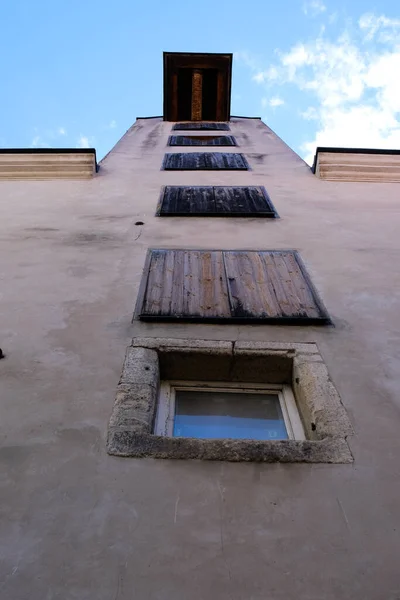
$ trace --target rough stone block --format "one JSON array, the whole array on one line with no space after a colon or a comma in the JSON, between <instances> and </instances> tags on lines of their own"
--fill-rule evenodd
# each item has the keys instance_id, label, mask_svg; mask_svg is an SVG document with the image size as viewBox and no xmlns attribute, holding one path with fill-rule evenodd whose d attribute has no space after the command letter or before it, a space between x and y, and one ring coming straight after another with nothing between
<instances>
[{"instance_id":1,"label":"rough stone block","mask_svg":"<svg viewBox=\"0 0 400 600\"><path fill-rule=\"evenodd\" d=\"M128 347L120 380L120 384L152 385L154 387L158 387L159 377L159 368L158 355L155 350L144 348L136 348Z\"/></svg>"}]
</instances>

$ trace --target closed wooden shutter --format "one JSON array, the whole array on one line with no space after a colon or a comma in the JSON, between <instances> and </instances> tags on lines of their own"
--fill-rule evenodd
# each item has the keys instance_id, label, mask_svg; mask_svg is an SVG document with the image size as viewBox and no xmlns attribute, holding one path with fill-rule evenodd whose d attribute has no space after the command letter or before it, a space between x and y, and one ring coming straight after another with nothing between
<instances>
[{"instance_id":1,"label":"closed wooden shutter","mask_svg":"<svg viewBox=\"0 0 400 600\"><path fill-rule=\"evenodd\" d=\"M186 123L177 123L173 126L173 130L205 130L209 131L212 130L229 131L230 129L228 123L208 122L188 122Z\"/></svg>"},{"instance_id":2,"label":"closed wooden shutter","mask_svg":"<svg viewBox=\"0 0 400 600\"><path fill-rule=\"evenodd\" d=\"M239 187L233 186L219 186L214 188L216 207L216 212L234 216L262 216L275 217L276 213L271 201L264 187L258 186Z\"/></svg>"},{"instance_id":3,"label":"closed wooden shutter","mask_svg":"<svg viewBox=\"0 0 400 600\"><path fill-rule=\"evenodd\" d=\"M147 283L142 305L140 309L140 318L145 319L161 318L165 320L191 319L196 318L225 318L229 311L228 294L222 256L221 252L186 250L152 250L147 276Z\"/></svg>"},{"instance_id":4,"label":"closed wooden shutter","mask_svg":"<svg viewBox=\"0 0 400 600\"><path fill-rule=\"evenodd\" d=\"M176 216L213 214L215 210L214 187L201 187L169 186L165 186L163 193L161 208L159 214L163 216Z\"/></svg>"},{"instance_id":5,"label":"closed wooden shutter","mask_svg":"<svg viewBox=\"0 0 400 600\"><path fill-rule=\"evenodd\" d=\"M296 251L248 251L170 250L158 249L150 251L137 304L136 315L143 320L221 321L302 324L323 324L331 321L312 284Z\"/></svg>"},{"instance_id":6,"label":"closed wooden shutter","mask_svg":"<svg viewBox=\"0 0 400 600\"><path fill-rule=\"evenodd\" d=\"M248 170L248 165L244 155L237 153L225 153L219 152L211 153L207 152L199 153L191 153L175 153L165 154L163 164L163 170Z\"/></svg>"},{"instance_id":7,"label":"closed wooden shutter","mask_svg":"<svg viewBox=\"0 0 400 600\"><path fill-rule=\"evenodd\" d=\"M210 186L206 187L194 186L190 187L182 186L166 186L162 192L158 214L162 216L220 216L241 217L252 216L273 218L277 216L274 208L265 188L253 186L248 187L236 186Z\"/></svg>"},{"instance_id":8,"label":"closed wooden shutter","mask_svg":"<svg viewBox=\"0 0 400 600\"><path fill-rule=\"evenodd\" d=\"M221 136L190 136L181 135L177 136L170 136L168 142L168 146L235 146L237 145L234 137L229 135Z\"/></svg>"}]
</instances>

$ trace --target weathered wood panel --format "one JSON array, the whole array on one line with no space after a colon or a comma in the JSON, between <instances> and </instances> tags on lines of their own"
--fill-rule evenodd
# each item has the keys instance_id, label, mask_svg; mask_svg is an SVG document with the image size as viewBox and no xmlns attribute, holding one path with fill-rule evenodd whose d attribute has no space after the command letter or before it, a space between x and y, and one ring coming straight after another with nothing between
<instances>
[{"instance_id":1,"label":"weathered wood panel","mask_svg":"<svg viewBox=\"0 0 400 600\"><path fill-rule=\"evenodd\" d=\"M232 312L235 317L246 316L253 318L286 318L299 320L304 319L317 320L324 317L324 313L312 288L305 278L299 266L294 252L274 251L250 252L236 251L224 252Z\"/></svg>"},{"instance_id":2,"label":"weathered wood panel","mask_svg":"<svg viewBox=\"0 0 400 600\"><path fill-rule=\"evenodd\" d=\"M221 252L188 250L152 250L148 273L143 275L148 279L140 314L141 318L162 318L173 319L202 317L228 317L230 312L223 262Z\"/></svg>"},{"instance_id":3,"label":"weathered wood panel","mask_svg":"<svg viewBox=\"0 0 400 600\"><path fill-rule=\"evenodd\" d=\"M207 186L203 187L197 186L188 187L184 186L165 186L158 214L162 216L231 216L238 217L251 216L268 217L273 218L278 216L266 191L263 187L252 186L248 187L238 186Z\"/></svg>"},{"instance_id":4,"label":"weathered wood panel","mask_svg":"<svg viewBox=\"0 0 400 600\"><path fill-rule=\"evenodd\" d=\"M231 316L239 318L261 318L276 317L280 316L279 308L273 304L273 298L269 292L268 279L266 278L264 269L259 267L257 263L257 253L233 251L231 252L224 252L224 257L230 302Z\"/></svg>"},{"instance_id":5,"label":"weathered wood panel","mask_svg":"<svg viewBox=\"0 0 400 600\"><path fill-rule=\"evenodd\" d=\"M189 136L182 135L178 136L170 136L168 142L168 146L235 146L237 145L234 137L229 135L221 136Z\"/></svg>"},{"instance_id":6,"label":"weathered wood panel","mask_svg":"<svg viewBox=\"0 0 400 600\"><path fill-rule=\"evenodd\" d=\"M228 123L214 122L187 122L185 123L177 123L173 126L173 130L205 130L209 131L212 130L229 131L230 129Z\"/></svg>"},{"instance_id":7,"label":"weathered wood panel","mask_svg":"<svg viewBox=\"0 0 400 600\"><path fill-rule=\"evenodd\" d=\"M143 306L141 311L143 315L163 316L165 309L165 305L161 306L162 301L165 297L168 291L164 281L164 268L166 259L166 255L165 251L159 250L153 250L151 253L151 257L148 272L142 275L147 278L147 283L144 294ZM167 303L171 295L172 290L171 289Z\"/></svg>"},{"instance_id":8,"label":"weathered wood panel","mask_svg":"<svg viewBox=\"0 0 400 600\"><path fill-rule=\"evenodd\" d=\"M175 320L226 321L309 324L314 323L330 323L329 318L296 252L290 251L155 250L151 250L148 271L143 274L148 284L140 287L145 290L137 310L138 317L147 320Z\"/></svg>"},{"instance_id":9,"label":"weathered wood panel","mask_svg":"<svg viewBox=\"0 0 400 600\"><path fill-rule=\"evenodd\" d=\"M217 186L213 188L215 189L216 212L233 214L239 216L251 216L255 214L260 214L275 217L276 213L267 193L263 187L250 186L246 187L228 186Z\"/></svg>"},{"instance_id":10,"label":"weathered wood panel","mask_svg":"<svg viewBox=\"0 0 400 600\"><path fill-rule=\"evenodd\" d=\"M223 261L223 256L221 252L215 251L204 251L200 253L201 269L201 313L203 317L220 318L229 318L230 314L230 310L227 285Z\"/></svg>"},{"instance_id":11,"label":"weathered wood panel","mask_svg":"<svg viewBox=\"0 0 400 600\"><path fill-rule=\"evenodd\" d=\"M189 187L183 186L165 186L164 193L160 213L161 216L168 215L182 216L189 215L203 215L215 212L215 206L214 191L212 187L205 187L193 186Z\"/></svg>"},{"instance_id":12,"label":"weathered wood panel","mask_svg":"<svg viewBox=\"0 0 400 600\"><path fill-rule=\"evenodd\" d=\"M213 153L205 152L201 153L193 152L188 153L168 153L164 155L163 170L248 170L248 165L244 156L239 153L221 153L217 152Z\"/></svg>"}]
</instances>

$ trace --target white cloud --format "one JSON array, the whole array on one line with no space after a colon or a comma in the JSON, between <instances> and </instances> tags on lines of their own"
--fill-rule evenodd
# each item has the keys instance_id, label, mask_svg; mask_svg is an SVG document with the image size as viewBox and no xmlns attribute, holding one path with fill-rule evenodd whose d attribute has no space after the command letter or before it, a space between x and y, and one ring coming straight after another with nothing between
<instances>
[{"instance_id":1,"label":"white cloud","mask_svg":"<svg viewBox=\"0 0 400 600\"><path fill-rule=\"evenodd\" d=\"M81 134L80 135L80 136L77 143L77 147L80 148L89 148L90 146L90 141L88 137Z\"/></svg>"},{"instance_id":2,"label":"white cloud","mask_svg":"<svg viewBox=\"0 0 400 600\"><path fill-rule=\"evenodd\" d=\"M117 124L115 120L111 120L111 122L109 124L109 128L112 129L116 128Z\"/></svg>"},{"instance_id":3,"label":"white cloud","mask_svg":"<svg viewBox=\"0 0 400 600\"><path fill-rule=\"evenodd\" d=\"M67 133L64 127L59 127L58 131L58 135L63 136L67 135Z\"/></svg>"},{"instance_id":4,"label":"white cloud","mask_svg":"<svg viewBox=\"0 0 400 600\"><path fill-rule=\"evenodd\" d=\"M252 78L255 82L260 83L262 83L266 81L270 81L277 80L279 77L279 72L277 68L273 66L268 68L268 69L263 71L259 70L254 74Z\"/></svg>"},{"instance_id":5,"label":"white cloud","mask_svg":"<svg viewBox=\"0 0 400 600\"><path fill-rule=\"evenodd\" d=\"M316 108L312 106L310 106L305 111L299 112L302 117L302 118L309 121L318 119L318 112Z\"/></svg>"},{"instance_id":6,"label":"white cloud","mask_svg":"<svg viewBox=\"0 0 400 600\"><path fill-rule=\"evenodd\" d=\"M277 96L273 97L269 100L269 105L274 108L280 106L284 104L284 100Z\"/></svg>"},{"instance_id":7,"label":"white cloud","mask_svg":"<svg viewBox=\"0 0 400 600\"><path fill-rule=\"evenodd\" d=\"M324 31L313 41L296 43L288 52L278 53L279 63L273 66L275 72L270 77L271 69L259 72L258 82L267 86L287 85L296 86L305 98L312 101L312 107L300 114L305 120L315 121L316 127L312 138L301 147L307 161L311 161L316 145L393 148L400 147L400 79L396 76L400 71L400 20L369 14L361 16L355 29L350 26L335 40L328 39Z\"/></svg>"},{"instance_id":8,"label":"white cloud","mask_svg":"<svg viewBox=\"0 0 400 600\"><path fill-rule=\"evenodd\" d=\"M261 99L261 104L263 108L267 107L268 106L272 108L275 108L284 104L284 100L277 96L273 96L275 97L265 97Z\"/></svg>"},{"instance_id":9,"label":"white cloud","mask_svg":"<svg viewBox=\"0 0 400 600\"><path fill-rule=\"evenodd\" d=\"M391 41L397 34L396 30L400 25L400 19L393 19L389 18L384 15L377 16L372 13L366 13L360 17L358 24L361 30L364 30L366 34L366 40L372 40L379 32L379 41L383 42Z\"/></svg>"},{"instance_id":10,"label":"white cloud","mask_svg":"<svg viewBox=\"0 0 400 600\"><path fill-rule=\"evenodd\" d=\"M304 3L302 8L305 15L308 15L315 16L322 13L326 11L326 7L322 0L309 0L305 2Z\"/></svg>"}]
</instances>

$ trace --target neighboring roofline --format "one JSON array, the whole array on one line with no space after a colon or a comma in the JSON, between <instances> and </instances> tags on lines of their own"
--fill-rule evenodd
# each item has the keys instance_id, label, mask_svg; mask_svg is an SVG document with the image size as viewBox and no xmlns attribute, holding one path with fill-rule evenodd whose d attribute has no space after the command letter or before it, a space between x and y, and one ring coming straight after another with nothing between
<instances>
[{"instance_id":1,"label":"neighboring roofline","mask_svg":"<svg viewBox=\"0 0 400 600\"><path fill-rule=\"evenodd\" d=\"M87 153L94 154L96 169L96 173L98 170L98 166L95 148L0 148L0 154L58 154L83 153L81 154Z\"/></svg>"},{"instance_id":2,"label":"neighboring roofline","mask_svg":"<svg viewBox=\"0 0 400 600\"><path fill-rule=\"evenodd\" d=\"M162 119L164 117L161 115L158 115L154 116L138 117L136 117L136 120L142 119L141 120L155 119L160 118Z\"/></svg>"},{"instance_id":3,"label":"neighboring roofline","mask_svg":"<svg viewBox=\"0 0 400 600\"><path fill-rule=\"evenodd\" d=\"M349 154L371 154L394 155L400 155L400 149L385 149L363 148L352 148L344 147L346 148L336 147L317 147L316 150L312 167L311 168L312 172L315 173L316 169L317 160L318 154L323 152Z\"/></svg>"},{"instance_id":4,"label":"neighboring roofline","mask_svg":"<svg viewBox=\"0 0 400 600\"><path fill-rule=\"evenodd\" d=\"M247 116L231 115L230 119L234 118L245 119L252 119L261 120L262 118L263 117L253 116L255 117Z\"/></svg>"}]
</instances>

